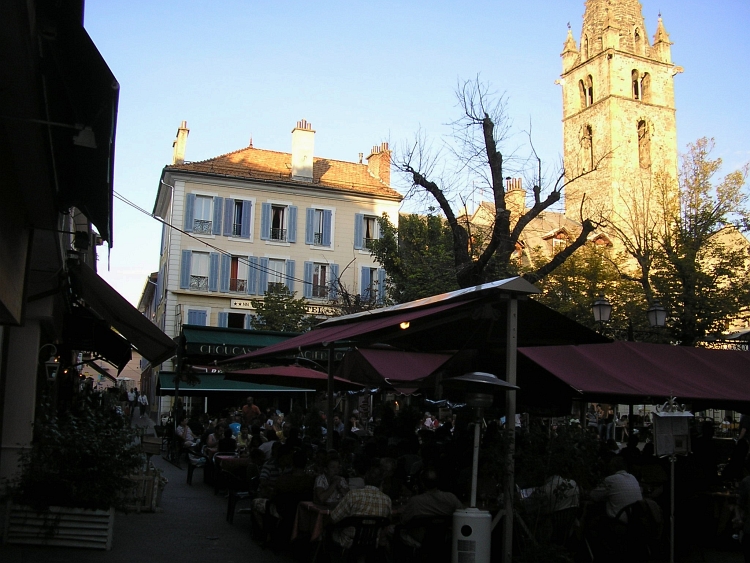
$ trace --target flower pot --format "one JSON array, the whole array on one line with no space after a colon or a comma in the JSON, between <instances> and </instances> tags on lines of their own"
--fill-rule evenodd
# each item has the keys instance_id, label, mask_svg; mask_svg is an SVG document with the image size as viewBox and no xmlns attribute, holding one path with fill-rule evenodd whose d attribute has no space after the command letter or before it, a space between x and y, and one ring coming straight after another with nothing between
<instances>
[{"instance_id":1,"label":"flower pot","mask_svg":"<svg viewBox=\"0 0 750 563\"><path fill-rule=\"evenodd\" d=\"M3 537L4 543L15 544L58 546L111 550L112 545L115 509L96 510L62 507L51 507L40 511L30 507L13 504L8 502Z\"/></svg>"}]
</instances>

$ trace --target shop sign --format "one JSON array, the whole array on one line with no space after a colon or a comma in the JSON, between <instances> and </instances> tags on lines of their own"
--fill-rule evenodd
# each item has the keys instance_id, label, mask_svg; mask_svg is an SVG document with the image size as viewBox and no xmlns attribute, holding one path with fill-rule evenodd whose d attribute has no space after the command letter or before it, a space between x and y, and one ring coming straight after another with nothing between
<instances>
[{"instance_id":1,"label":"shop sign","mask_svg":"<svg viewBox=\"0 0 750 563\"><path fill-rule=\"evenodd\" d=\"M230 308L238 309L253 310L254 308L251 300L247 299L230 299Z\"/></svg>"}]
</instances>

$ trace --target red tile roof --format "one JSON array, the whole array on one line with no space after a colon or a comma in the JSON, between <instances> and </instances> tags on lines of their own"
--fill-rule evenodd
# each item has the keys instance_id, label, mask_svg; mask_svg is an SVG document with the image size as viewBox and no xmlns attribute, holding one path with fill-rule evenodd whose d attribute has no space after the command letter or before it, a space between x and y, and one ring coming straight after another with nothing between
<instances>
[{"instance_id":1,"label":"red tile roof","mask_svg":"<svg viewBox=\"0 0 750 563\"><path fill-rule=\"evenodd\" d=\"M248 147L207 160L166 166L165 170L203 173L266 181L279 181L297 186L310 186L357 192L385 198L401 199L402 195L371 174L366 164L362 164L314 157L313 162L313 183L291 179L291 154Z\"/></svg>"}]
</instances>

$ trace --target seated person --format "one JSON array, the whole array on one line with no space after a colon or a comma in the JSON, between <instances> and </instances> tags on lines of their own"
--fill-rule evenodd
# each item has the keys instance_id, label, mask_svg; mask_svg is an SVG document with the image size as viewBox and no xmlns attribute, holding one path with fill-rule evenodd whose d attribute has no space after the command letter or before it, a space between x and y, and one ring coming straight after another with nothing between
<instances>
[{"instance_id":1,"label":"seated person","mask_svg":"<svg viewBox=\"0 0 750 563\"><path fill-rule=\"evenodd\" d=\"M579 499L580 495L579 489L575 481L571 480L565 479L558 475L553 475L545 480L544 485L534 489L526 504L527 509L531 512L538 512L541 514L549 514L563 510L578 507L580 503Z\"/></svg>"},{"instance_id":2,"label":"seated person","mask_svg":"<svg viewBox=\"0 0 750 563\"><path fill-rule=\"evenodd\" d=\"M349 490L347 480L340 475L341 471L341 465L340 460L336 457L329 457L322 474L318 475L315 481L313 493L313 500L316 504L325 505L331 507L336 506L343 497Z\"/></svg>"},{"instance_id":3,"label":"seated person","mask_svg":"<svg viewBox=\"0 0 750 563\"><path fill-rule=\"evenodd\" d=\"M425 492L411 497L404 507L401 517L402 523L406 524L416 519L434 516L450 516L457 510L463 509L463 505L457 497L451 492L445 492L438 489L439 479L436 471L429 469L421 475L420 482ZM419 548L425 533L425 528L416 528L401 531L401 539L408 545Z\"/></svg>"},{"instance_id":4,"label":"seated person","mask_svg":"<svg viewBox=\"0 0 750 563\"><path fill-rule=\"evenodd\" d=\"M331 521L336 523L350 516L391 517L391 499L379 490L383 477L383 473L379 467L371 467L365 475L365 487L361 489L348 491L331 513ZM354 528L334 529L332 538L335 543L347 549L352 546L354 535Z\"/></svg>"},{"instance_id":5,"label":"seated person","mask_svg":"<svg viewBox=\"0 0 750 563\"><path fill-rule=\"evenodd\" d=\"M239 434L237 437L237 449L241 451L249 451L250 445L251 437L249 433L249 429L247 425L241 425Z\"/></svg>"},{"instance_id":6,"label":"seated person","mask_svg":"<svg viewBox=\"0 0 750 563\"><path fill-rule=\"evenodd\" d=\"M237 443L233 436L233 431L229 428L225 428L223 437L218 441L218 452L235 452L237 448Z\"/></svg>"},{"instance_id":7,"label":"seated person","mask_svg":"<svg viewBox=\"0 0 750 563\"><path fill-rule=\"evenodd\" d=\"M183 447L189 448L197 444L198 441L195 437L193 433L188 424L188 418L184 416L179 425L175 430L176 436L182 441Z\"/></svg>"},{"instance_id":8,"label":"seated person","mask_svg":"<svg viewBox=\"0 0 750 563\"><path fill-rule=\"evenodd\" d=\"M269 514L275 520L270 531L275 540L280 541L288 540L291 534L299 502L312 501L315 477L305 472L307 461L307 456L304 450L297 448L293 448L285 444L282 449L279 461L281 468L281 474L275 483Z\"/></svg>"},{"instance_id":9,"label":"seated person","mask_svg":"<svg viewBox=\"0 0 750 563\"><path fill-rule=\"evenodd\" d=\"M610 475L604 479L603 483L590 492L590 498L595 501L602 501L606 503L606 514L608 518L615 519L624 507L643 499L640 486L636 478L627 472L625 460L617 455L609 463L609 469Z\"/></svg>"},{"instance_id":10,"label":"seated person","mask_svg":"<svg viewBox=\"0 0 750 563\"><path fill-rule=\"evenodd\" d=\"M214 427L213 431L208 433L205 444L205 451L206 457L211 458L218 450L219 441L224 437L224 433L225 427L218 422Z\"/></svg>"}]
</instances>

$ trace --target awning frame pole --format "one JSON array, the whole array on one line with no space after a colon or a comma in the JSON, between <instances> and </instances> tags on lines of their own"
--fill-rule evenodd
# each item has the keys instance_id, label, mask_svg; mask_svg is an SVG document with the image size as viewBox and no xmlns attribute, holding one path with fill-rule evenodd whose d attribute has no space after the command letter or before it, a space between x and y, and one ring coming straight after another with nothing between
<instances>
[{"instance_id":1,"label":"awning frame pole","mask_svg":"<svg viewBox=\"0 0 750 563\"><path fill-rule=\"evenodd\" d=\"M328 372L327 387L327 395L326 446L327 450L333 449L333 419L334 397L333 398L334 390L333 359L334 349L332 343L326 347L328 351L328 361L327 368Z\"/></svg>"},{"instance_id":2,"label":"awning frame pole","mask_svg":"<svg viewBox=\"0 0 750 563\"><path fill-rule=\"evenodd\" d=\"M503 563L512 563L512 551L514 514L513 505L515 494L514 467L516 400L516 390L507 390L506 395L506 433L508 440L508 448L506 458L506 475L504 492L503 496L505 516L503 520ZM517 298L511 295L507 302L506 378L506 382L512 385L516 385L517 354L517 325L518 305Z\"/></svg>"}]
</instances>

